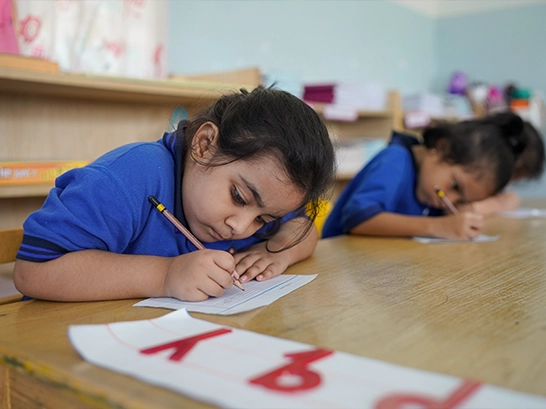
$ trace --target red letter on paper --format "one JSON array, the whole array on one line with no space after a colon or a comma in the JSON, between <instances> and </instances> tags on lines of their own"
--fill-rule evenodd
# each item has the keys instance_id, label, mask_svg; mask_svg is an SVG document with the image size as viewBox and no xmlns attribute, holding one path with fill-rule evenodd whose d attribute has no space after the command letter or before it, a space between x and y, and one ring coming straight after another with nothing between
<instances>
[{"instance_id":1,"label":"red letter on paper","mask_svg":"<svg viewBox=\"0 0 546 409\"><path fill-rule=\"evenodd\" d=\"M292 362L273 371L259 377L250 380L249 383L260 385L270 389L282 392L296 392L314 388L321 383L321 378L319 374L306 368L310 363L332 354L332 350L317 349L317 350L301 353L285 354L285 356L292 359ZM292 384L282 384L283 377L296 377L296 382Z\"/></svg>"},{"instance_id":2,"label":"red letter on paper","mask_svg":"<svg viewBox=\"0 0 546 409\"><path fill-rule=\"evenodd\" d=\"M439 400L425 396L406 394L395 394L384 398L376 404L375 409L398 409L419 407L421 409L454 409L461 403L468 398L481 386L481 382L471 381L466 381L445 400Z\"/></svg>"},{"instance_id":3,"label":"red letter on paper","mask_svg":"<svg viewBox=\"0 0 546 409\"><path fill-rule=\"evenodd\" d=\"M176 361L180 361L199 341L210 338L227 333L232 331L229 329L220 329L218 330L175 341L153 347L147 348L140 351L143 354L153 354L165 350L172 349L176 349L173 353L169 358L169 360Z\"/></svg>"}]
</instances>

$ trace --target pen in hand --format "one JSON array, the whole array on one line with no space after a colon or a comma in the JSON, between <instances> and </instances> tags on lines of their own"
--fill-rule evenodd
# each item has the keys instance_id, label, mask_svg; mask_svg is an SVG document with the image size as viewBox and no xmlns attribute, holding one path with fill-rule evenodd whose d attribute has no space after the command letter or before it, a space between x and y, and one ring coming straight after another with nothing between
<instances>
[{"instance_id":1,"label":"pen in hand","mask_svg":"<svg viewBox=\"0 0 546 409\"><path fill-rule=\"evenodd\" d=\"M148 199L158 211L164 215L190 242L199 250L206 249L203 245L179 220L171 213L166 209L164 205L159 202L154 196L149 196ZM238 288L244 291L244 289L238 278L235 278L236 273L235 270L232 274L234 285Z\"/></svg>"},{"instance_id":2,"label":"pen in hand","mask_svg":"<svg viewBox=\"0 0 546 409\"><path fill-rule=\"evenodd\" d=\"M442 190L436 187L434 188L438 196L450 210L453 214L457 214L458 210L457 209L445 194Z\"/></svg>"}]
</instances>

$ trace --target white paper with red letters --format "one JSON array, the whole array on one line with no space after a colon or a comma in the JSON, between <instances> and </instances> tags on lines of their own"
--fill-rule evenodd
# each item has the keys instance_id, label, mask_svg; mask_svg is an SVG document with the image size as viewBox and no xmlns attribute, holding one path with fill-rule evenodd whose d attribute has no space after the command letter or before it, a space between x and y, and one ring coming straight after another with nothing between
<instances>
[{"instance_id":1,"label":"white paper with red letters","mask_svg":"<svg viewBox=\"0 0 546 409\"><path fill-rule=\"evenodd\" d=\"M94 364L223 408L249 409L318 408L427 409L439 407L444 409L465 408L527 408L546 408L546 397L517 392L481 383L477 380L465 379L414 369L301 343L224 326L193 318L182 308L153 320L122 322L100 325L77 325L68 327L68 336L73 346L85 360Z\"/></svg>"}]
</instances>

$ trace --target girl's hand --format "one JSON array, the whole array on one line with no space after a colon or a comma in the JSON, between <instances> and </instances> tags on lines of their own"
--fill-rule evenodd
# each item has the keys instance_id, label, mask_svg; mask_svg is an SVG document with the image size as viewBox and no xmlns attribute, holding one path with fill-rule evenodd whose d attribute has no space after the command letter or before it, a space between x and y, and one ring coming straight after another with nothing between
<instances>
[{"instance_id":1,"label":"girl's hand","mask_svg":"<svg viewBox=\"0 0 546 409\"><path fill-rule=\"evenodd\" d=\"M451 215L435 218L433 235L436 237L463 240L468 239L472 239L478 236L484 225L483 215L476 213L466 211Z\"/></svg>"},{"instance_id":2,"label":"girl's hand","mask_svg":"<svg viewBox=\"0 0 546 409\"><path fill-rule=\"evenodd\" d=\"M231 274L235 267L235 262L234 257L229 253L224 251L204 249L181 255L173 258L166 273L164 283L164 291L166 296L173 297L186 301L201 301L211 297L219 297L223 294L224 290L231 287L233 283Z\"/></svg>"},{"instance_id":3,"label":"girl's hand","mask_svg":"<svg viewBox=\"0 0 546 409\"><path fill-rule=\"evenodd\" d=\"M240 276L240 282L245 283L255 278L258 281L263 281L282 274L289 266L287 259L280 253L271 253L267 251L265 241L234 255L236 265L235 269Z\"/></svg>"}]
</instances>

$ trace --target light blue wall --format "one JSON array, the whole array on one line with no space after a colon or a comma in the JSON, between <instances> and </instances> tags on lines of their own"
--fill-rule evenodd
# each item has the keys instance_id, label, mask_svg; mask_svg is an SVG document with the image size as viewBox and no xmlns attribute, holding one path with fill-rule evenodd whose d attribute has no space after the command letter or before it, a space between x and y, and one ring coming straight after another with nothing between
<instances>
[{"instance_id":1,"label":"light blue wall","mask_svg":"<svg viewBox=\"0 0 546 409\"><path fill-rule=\"evenodd\" d=\"M472 79L503 86L510 81L515 81L520 87L529 87L546 95L546 4L508 9L458 17L444 18L438 20L437 44L438 70L435 81L435 87L443 90L454 70L461 69Z\"/></svg>"},{"instance_id":2,"label":"light blue wall","mask_svg":"<svg viewBox=\"0 0 546 409\"><path fill-rule=\"evenodd\" d=\"M438 67L433 90L440 91L445 89L450 77L455 70L463 70L471 80L481 80L491 84L502 86L509 82L514 82L521 87L528 87L546 97L546 5L535 5L503 10L497 10L484 13L438 19L437 46ZM522 196L535 196L546 197L546 175L538 182L526 182L516 185L515 189Z\"/></svg>"},{"instance_id":3,"label":"light blue wall","mask_svg":"<svg viewBox=\"0 0 546 409\"><path fill-rule=\"evenodd\" d=\"M346 1L296 0L286 1L170 0L169 72L187 74L211 72L256 66L266 72L294 73L305 82L348 81L367 83L378 83L390 89L396 89L402 92L414 92L431 88L436 68L436 22L413 11L383 0L365 1Z\"/></svg>"},{"instance_id":4,"label":"light blue wall","mask_svg":"<svg viewBox=\"0 0 546 409\"><path fill-rule=\"evenodd\" d=\"M382 0L275 0L238 0L170 0L169 41L169 72L179 74L192 74L230 70L258 66L264 74L272 72L294 74L305 82L350 81L365 83L378 83L390 89L398 89L403 95L424 91L444 91L453 71L461 69L474 79L502 85L509 81L546 93L546 5L530 6L485 12L478 14L436 19L426 17L402 6ZM541 181L515 189L523 196L546 196L546 176Z\"/></svg>"}]
</instances>

